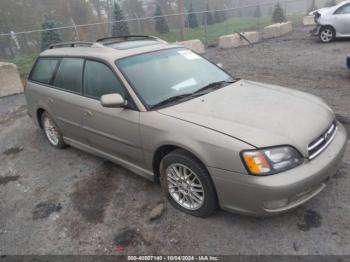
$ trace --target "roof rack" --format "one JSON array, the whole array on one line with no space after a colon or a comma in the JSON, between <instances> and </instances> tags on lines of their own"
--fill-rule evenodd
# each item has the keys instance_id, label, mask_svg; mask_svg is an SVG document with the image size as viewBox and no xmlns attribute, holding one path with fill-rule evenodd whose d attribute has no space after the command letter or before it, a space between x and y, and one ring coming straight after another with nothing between
<instances>
[{"instance_id":1,"label":"roof rack","mask_svg":"<svg viewBox=\"0 0 350 262\"><path fill-rule=\"evenodd\" d=\"M115 36L102 38L97 40L96 42L107 42L105 41L112 42L121 42L130 41L143 40L147 39L152 40L162 41L162 40L158 38L153 36L143 35L128 35L124 36Z\"/></svg>"},{"instance_id":2,"label":"roof rack","mask_svg":"<svg viewBox=\"0 0 350 262\"><path fill-rule=\"evenodd\" d=\"M77 46L91 46L95 43L91 42L86 42L76 41L74 42L65 42L53 44L52 44L47 48L50 49L65 47L71 47L73 48Z\"/></svg>"}]
</instances>

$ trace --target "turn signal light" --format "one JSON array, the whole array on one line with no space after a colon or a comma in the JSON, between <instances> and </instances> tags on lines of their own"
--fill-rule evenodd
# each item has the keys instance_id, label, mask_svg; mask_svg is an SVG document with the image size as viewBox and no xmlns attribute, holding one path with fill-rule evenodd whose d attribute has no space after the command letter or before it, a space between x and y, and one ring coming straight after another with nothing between
<instances>
[{"instance_id":1,"label":"turn signal light","mask_svg":"<svg viewBox=\"0 0 350 262\"><path fill-rule=\"evenodd\" d=\"M262 152L246 152L245 154L244 152L243 158L247 166L251 173L257 175L267 173L271 171L271 168L268 161L265 156Z\"/></svg>"}]
</instances>

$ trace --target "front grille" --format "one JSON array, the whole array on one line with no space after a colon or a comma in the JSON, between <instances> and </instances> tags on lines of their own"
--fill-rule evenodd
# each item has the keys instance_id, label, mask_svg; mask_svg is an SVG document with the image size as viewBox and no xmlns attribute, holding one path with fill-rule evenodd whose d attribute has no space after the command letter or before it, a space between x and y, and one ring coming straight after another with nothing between
<instances>
[{"instance_id":1,"label":"front grille","mask_svg":"<svg viewBox=\"0 0 350 262\"><path fill-rule=\"evenodd\" d=\"M313 159L317 156L331 143L335 136L338 128L335 121L330 125L330 127L313 141L308 145L308 155L309 155L308 159Z\"/></svg>"}]
</instances>

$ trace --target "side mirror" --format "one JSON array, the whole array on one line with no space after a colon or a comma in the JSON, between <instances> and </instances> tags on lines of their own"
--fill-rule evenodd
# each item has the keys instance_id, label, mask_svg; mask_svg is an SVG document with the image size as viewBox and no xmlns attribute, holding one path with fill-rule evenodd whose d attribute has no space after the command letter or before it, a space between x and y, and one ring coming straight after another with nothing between
<instances>
[{"instance_id":1,"label":"side mirror","mask_svg":"<svg viewBox=\"0 0 350 262\"><path fill-rule=\"evenodd\" d=\"M222 63L218 63L216 64L219 68L223 68L223 64Z\"/></svg>"},{"instance_id":2,"label":"side mirror","mask_svg":"<svg viewBox=\"0 0 350 262\"><path fill-rule=\"evenodd\" d=\"M103 107L114 108L119 108L125 106L127 103L125 99L119 94L115 93L117 94L109 94L101 96L100 102Z\"/></svg>"}]
</instances>

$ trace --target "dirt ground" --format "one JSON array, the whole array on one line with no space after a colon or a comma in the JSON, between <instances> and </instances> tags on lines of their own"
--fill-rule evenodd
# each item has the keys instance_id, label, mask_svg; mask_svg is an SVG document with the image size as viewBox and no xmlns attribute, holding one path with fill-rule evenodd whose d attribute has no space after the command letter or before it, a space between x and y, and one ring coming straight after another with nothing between
<instances>
[{"instance_id":1,"label":"dirt ground","mask_svg":"<svg viewBox=\"0 0 350 262\"><path fill-rule=\"evenodd\" d=\"M340 170L324 191L313 200L289 213L267 218L254 218L218 211L211 217L204 219L192 217L179 212L166 202L158 186L116 165L73 148L58 150L51 147L26 114L23 94L0 99L0 254L149 254L350 254L350 141L348 143L344 160ZM308 36L307 29L296 29L293 34L249 47L223 51L215 48L208 50L207 56L214 62L222 62L225 68L238 77L281 85L306 91L321 96L331 105L344 122L349 122L350 112L350 77L345 67L345 55L350 52L350 41L340 41L324 46ZM150 220L151 210L163 203L164 209L159 218Z\"/></svg>"}]
</instances>

